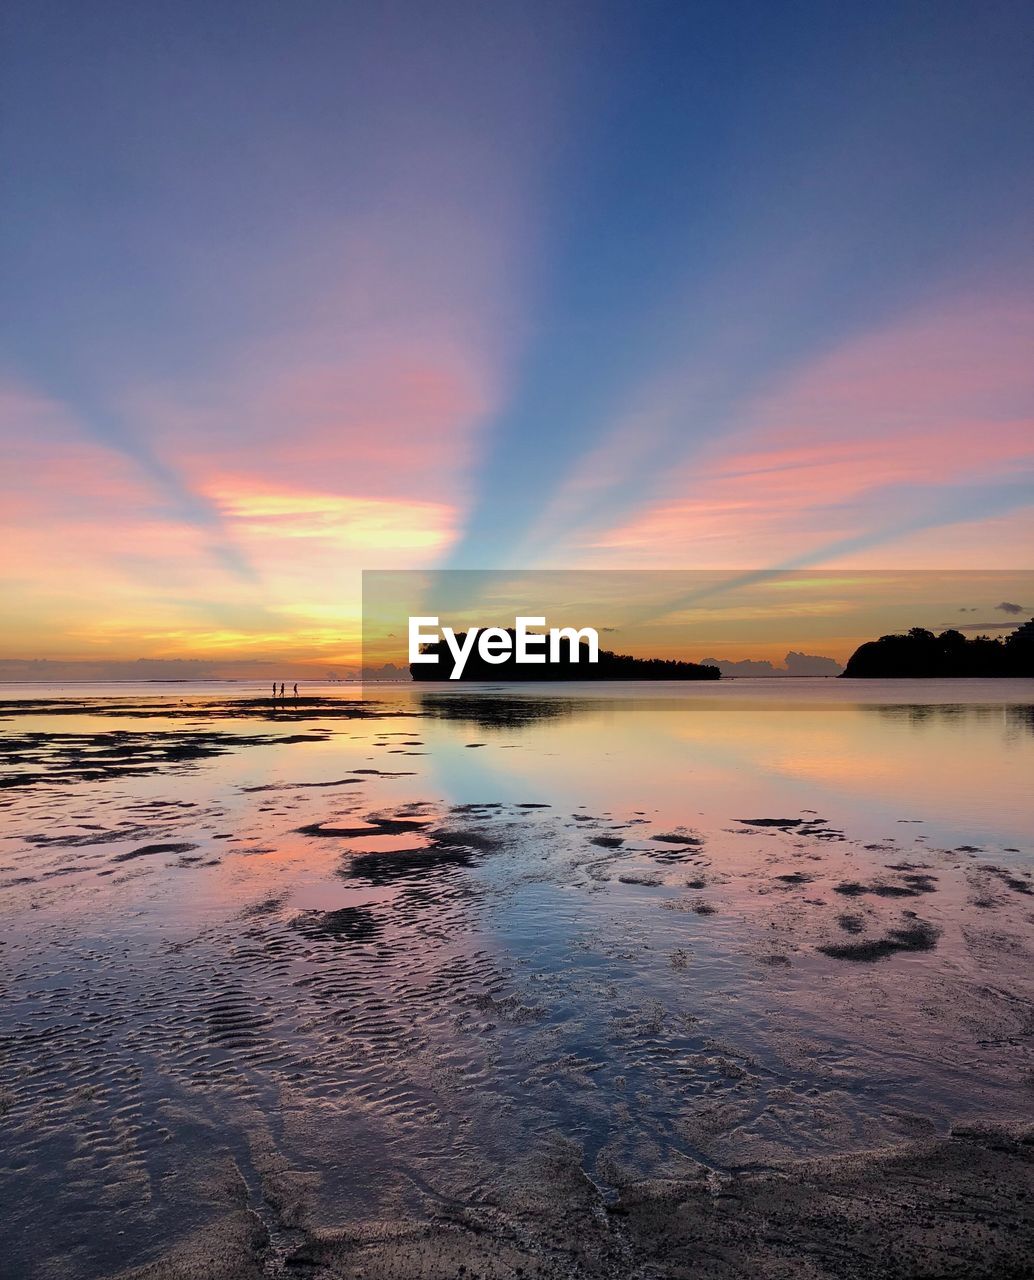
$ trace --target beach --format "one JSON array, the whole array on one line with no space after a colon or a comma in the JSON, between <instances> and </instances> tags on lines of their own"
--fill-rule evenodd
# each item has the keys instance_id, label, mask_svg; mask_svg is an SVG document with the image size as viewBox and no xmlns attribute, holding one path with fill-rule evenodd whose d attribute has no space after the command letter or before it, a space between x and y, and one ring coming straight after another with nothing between
<instances>
[{"instance_id":1,"label":"beach","mask_svg":"<svg viewBox=\"0 0 1034 1280\"><path fill-rule=\"evenodd\" d=\"M0 688L0 872L2 925L0 1251L9 1276L37 1280L166 1277L638 1277L1027 1276L1034 1251L1034 890L1034 694L1026 681L857 681L772 679L685 686L304 686L298 699L237 685Z\"/></svg>"}]
</instances>

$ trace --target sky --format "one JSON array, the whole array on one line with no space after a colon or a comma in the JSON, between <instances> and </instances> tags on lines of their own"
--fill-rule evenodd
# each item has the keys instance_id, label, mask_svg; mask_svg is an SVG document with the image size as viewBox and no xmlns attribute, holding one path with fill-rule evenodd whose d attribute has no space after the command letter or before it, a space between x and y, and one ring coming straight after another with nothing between
<instances>
[{"instance_id":1,"label":"sky","mask_svg":"<svg viewBox=\"0 0 1034 1280\"><path fill-rule=\"evenodd\" d=\"M1034 10L1022 3L533 3L144 2L9 0L0 30L0 266L4 283L0 359L1 659L123 663L137 659L326 667L356 659L362 569L549 568L728 570L731 582L757 569L1020 569L1034 567L1034 198Z\"/></svg>"}]
</instances>

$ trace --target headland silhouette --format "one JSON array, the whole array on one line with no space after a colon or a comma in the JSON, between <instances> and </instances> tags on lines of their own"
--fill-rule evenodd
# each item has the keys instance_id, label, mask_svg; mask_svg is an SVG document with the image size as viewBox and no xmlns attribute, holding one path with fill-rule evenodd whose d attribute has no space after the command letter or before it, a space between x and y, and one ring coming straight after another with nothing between
<instances>
[{"instance_id":1,"label":"headland silhouette","mask_svg":"<svg viewBox=\"0 0 1034 1280\"><path fill-rule=\"evenodd\" d=\"M949 629L937 634L924 628L914 627L905 634L886 635L861 645L849 659L841 678L983 678L1034 677L1034 618L1003 639L980 635L970 639L957 630Z\"/></svg>"},{"instance_id":2,"label":"headland silhouette","mask_svg":"<svg viewBox=\"0 0 1034 1280\"><path fill-rule=\"evenodd\" d=\"M488 663L475 648L457 680L464 682L507 682L667 680L720 680L721 674L717 667L673 659L639 658L601 649L596 663L589 661L589 646L582 642L578 647L578 660L567 658L535 664L517 663L512 650L501 663ZM411 664L410 672L415 682L449 682L453 666L452 657L443 641L423 645L420 652L438 657L438 663ZM465 638L465 632L455 638L461 644ZM511 639L515 640L515 631L507 629Z\"/></svg>"}]
</instances>

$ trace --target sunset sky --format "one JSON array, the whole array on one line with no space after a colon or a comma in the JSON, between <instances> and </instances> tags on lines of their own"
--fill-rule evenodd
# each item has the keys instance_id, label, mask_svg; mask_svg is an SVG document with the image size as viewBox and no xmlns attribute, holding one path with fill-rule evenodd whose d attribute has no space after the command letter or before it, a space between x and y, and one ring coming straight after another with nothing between
<instances>
[{"instance_id":1,"label":"sunset sky","mask_svg":"<svg viewBox=\"0 0 1034 1280\"><path fill-rule=\"evenodd\" d=\"M4 321L0 375L2 660L198 658L246 671L248 663L345 664L358 660L361 570L443 568L659 568L1022 569L1034 566L1034 79L1030 76L1034 9L1018 3L475 3L128 3L9 0L0 38L0 132ZM786 647L729 619L730 653L774 657ZM952 606L993 609L993 594Z\"/></svg>"}]
</instances>

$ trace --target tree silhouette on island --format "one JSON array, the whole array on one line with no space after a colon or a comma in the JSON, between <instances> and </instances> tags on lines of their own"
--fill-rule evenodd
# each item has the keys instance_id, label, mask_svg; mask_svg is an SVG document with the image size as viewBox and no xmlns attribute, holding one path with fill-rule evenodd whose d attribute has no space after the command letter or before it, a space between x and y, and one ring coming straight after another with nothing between
<instances>
[{"instance_id":1,"label":"tree silhouette on island","mask_svg":"<svg viewBox=\"0 0 1034 1280\"><path fill-rule=\"evenodd\" d=\"M842 678L969 678L1034 677L1034 618L1004 639L980 635L968 640L959 630L950 629L938 634L916 626L903 635L887 635L861 645L849 659Z\"/></svg>"},{"instance_id":2,"label":"tree silhouette on island","mask_svg":"<svg viewBox=\"0 0 1034 1280\"><path fill-rule=\"evenodd\" d=\"M589 662L589 644L581 642L577 661L567 658L535 664L518 663L515 658L516 631L506 629L513 643L503 662L486 662L475 647L471 653L457 681L450 681L452 658L444 641L421 645L421 652L439 658L436 664L410 664L410 673L415 682L494 682L669 680L720 680L721 674L717 667L672 659L644 659L600 649L597 663ZM466 633L459 633L455 640L464 643Z\"/></svg>"}]
</instances>

